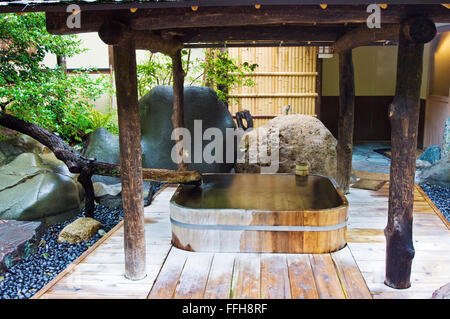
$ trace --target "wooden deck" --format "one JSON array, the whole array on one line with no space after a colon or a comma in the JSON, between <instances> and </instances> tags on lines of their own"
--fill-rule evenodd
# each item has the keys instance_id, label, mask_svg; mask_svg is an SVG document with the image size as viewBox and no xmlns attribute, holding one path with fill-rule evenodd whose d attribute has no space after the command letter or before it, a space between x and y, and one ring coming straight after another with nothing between
<instances>
[{"instance_id":1,"label":"wooden deck","mask_svg":"<svg viewBox=\"0 0 450 319\"><path fill-rule=\"evenodd\" d=\"M413 262L411 289L395 290L384 285L385 240L383 230L387 222L388 182L378 192L351 188L351 194L347 196L350 204L347 237L348 245L343 249L332 254L312 255L289 254L203 253L188 252L172 247L169 217L169 201L176 187L166 187L145 210L147 249L147 276L144 280L132 282L124 278L123 228L121 223L68 268L34 296L34 298L235 298L431 298L432 292L450 281L450 253L450 227L441 214L420 188L416 185L414 213L414 241L416 256ZM382 179L387 177L379 174L375 178Z\"/></svg>"}]
</instances>

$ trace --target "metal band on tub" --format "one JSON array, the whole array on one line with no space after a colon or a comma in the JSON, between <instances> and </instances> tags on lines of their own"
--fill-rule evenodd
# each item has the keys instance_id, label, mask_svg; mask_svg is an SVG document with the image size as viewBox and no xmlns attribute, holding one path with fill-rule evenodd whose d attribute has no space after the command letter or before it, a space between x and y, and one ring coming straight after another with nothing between
<instances>
[{"instance_id":1,"label":"metal band on tub","mask_svg":"<svg viewBox=\"0 0 450 319\"><path fill-rule=\"evenodd\" d=\"M181 222L174 219L170 216L170 220L172 224L179 227L192 229L203 230L215 230L238 231L286 231L303 232L308 231L312 232L327 231L332 231L340 229L346 227L348 219L344 222L339 224L324 226L277 226L255 225L210 225L206 224L202 225L198 224L190 224Z\"/></svg>"}]
</instances>

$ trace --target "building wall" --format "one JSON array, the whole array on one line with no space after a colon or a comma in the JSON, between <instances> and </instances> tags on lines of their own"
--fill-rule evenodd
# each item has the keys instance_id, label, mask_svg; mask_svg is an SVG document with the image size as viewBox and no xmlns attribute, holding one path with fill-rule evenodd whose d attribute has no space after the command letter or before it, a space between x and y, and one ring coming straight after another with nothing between
<instances>
[{"instance_id":1,"label":"building wall","mask_svg":"<svg viewBox=\"0 0 450 319\"><path fill-rule=\"evenodd\" d=\"M353 57L355 73L355 92L356 96L394 96L395 92L396 75L397 67L397 46L376 47L370 46L366 46L357 48L353 50ZM335 54L332 59L323 59L322 96L339 96L339 56ZM427 91L429 56L429 45L426 45L424 52L424 61L421 94L421 98L425 99L427 95Z\"/></svg>"},{"instance_id":2,"label":"building wall","mask_svg":"<svg viewBox=\"0 0 450 319\"><path fill-rule=\"evenodd\" d=\"M450 116L450 35L450 31L444 31L438 33L437 37L431 42L431 53L429 57L430 70L429 71L429 86L425 118L424 133L424 146L437 145L442 146L444 128L446 119Z\"/></svg>"},{"instance_id":3,"label":"building wall","mask_svg":"<svg viewBox=\"0 0 450 319\"><path fill-rule=\"evenodd\" d=\"M388 117L388 108L394 97L395 93L397 62L397 46L376 47L368 46L354 49L353 56L355 75L355 122L354 141L375 140L390 140L390 123ZM337 121L339 105L339 57L335 54L332 59L323 59L322 87L321 120L337 138ZM425 45L424 60L421 94L421 111L418 142L420 148L423 143L423 132L425 112L425 100L427 96L429 45Z\"/></svg>"}]
</instances>

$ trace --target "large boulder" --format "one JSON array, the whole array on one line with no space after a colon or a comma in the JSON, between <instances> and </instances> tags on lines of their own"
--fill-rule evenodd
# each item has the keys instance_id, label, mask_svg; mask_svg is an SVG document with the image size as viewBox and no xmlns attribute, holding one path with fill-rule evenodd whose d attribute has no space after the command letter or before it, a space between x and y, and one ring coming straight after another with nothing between
<instances>
[{"instance_id":1,"label":"large boulder","mask_svg":"<svg viewBox=\"0 0 450 319\"><path fill-rule=\"evenodd\" d=\"M16 134L0 141L0 166L8 163L15 159L17 156L23 153L29 153L40 154L44 152L50 152L44 145L32 138L26 135L22 134Z\"/></svg>"},{"instance_id":2,"label":"large boulder","mask_svg":"<svg viewBox=\"0 0 450 319\"><path fill-rule=\"evenodd\" d=\"M247 133L241 141L241 148L247 161L243 163L236 164L236 171L243 173L259 173L263 167L268 165L262 162L267 161L267 155L270 159L272 153L278 150L279 154L279 163L278 173L295 173L295 162L308 162L310 167L310 173L326 175L335 179L337 172L337 154L336 150L337 142L329 130L316 118L311 116L298 114L291 114L278 116L270 121L265 125ZM273 136L272 132L279 131L279 144L277 149L272 149L272 145L266 145L269 139L260 137Z\"/></svg>"},{"instance_id":3,"label":"large boulder","mask_svg":"<svg viewBox=\"0 0 450 319\"><path fill-rule=\"evenodd\" d=\"M439 185L445 187L450 187L450 153L443 158L430 166L417 171L415 179L416 183L419 184L426 182L433 184Z\"/></svg>"},{"instance_id":4,"label":"large boulder","mask_svg":"<svg viewBox=\"0 0 450 319\"><path fill-rule=\"evenodd\" d=\"M172 161L171 154L174 142L171 138L173 127L171 119L173 107L173 92L171 86L157 86L145 95L139 102L141 125L142 157L144 168L154 168L177 169L177 165ZM191 134L191 150L194 151L194 120L202 120L202 135L207 128L218 128L224 136L223 146L225 151L226 135L226 128L236 128L233 119L224 103L219 100L214 90L206 87L184 87L184 105L185 125ZM91 134L85 155L87 157L110 163L119 164L120 160L118 137L101 128ZM191 163L187 168L203 172L229 172L233 167L235 163L225 163L225 157L222 163ZM107 184L117 184L121 179L109 177L94 176L92 181ZM211 141L202 141L202 149Z\"/></svg>"},{"instance_id":5,"label":"large boulder","mask_svg":"<svg viewBox=\"0 0 450 319\"><path fill-rule=\"evenodd\" d=\"M171 160L171 152L175 142L171 139L171 135L173 128L171 118L173 110L173 91L171 86L157 86L150 91L139 101L141 122L143 157L143 167L150 168L155 168L176 169L177 165ZM236 128L232 117L225 105L218 98L216 93L211 88L203 87L184 87L184 119L185 127L191 132L191 154L194 150L194 120L202 120L202 136L207 128L218 128L223 135L224 158L222 163L207 163L204 161L200 163L189 163L188 168L194 170L211 173L229 172L233 167L235 163L226 163L225 158L226 128ZM202 140L202 149L212 141ZM191 160L194 160L192 153Z\"/></svg>"},{"instance_id":6,"label":"large boulder","mask_svg":"<svg viewBox=\"0 0 450 319\"><path fill-rule=\"evenodd\" d=\"M10 163L0 167L0 219L9 219L31 221L42 221L50 224L65 220L79 213L83 205L84 192L80 184L76 182L64 163L56 159L53 154L46 154L41 156L33 153L23 153Z\"/></svg>"}]
</instances>

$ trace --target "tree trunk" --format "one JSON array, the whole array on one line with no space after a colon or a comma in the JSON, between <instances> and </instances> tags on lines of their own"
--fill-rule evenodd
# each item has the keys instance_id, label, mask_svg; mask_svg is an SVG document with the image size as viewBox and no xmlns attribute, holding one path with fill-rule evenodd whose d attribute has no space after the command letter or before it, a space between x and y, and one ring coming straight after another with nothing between
<instances>
[{"instance_id":1,"label":"tree trunk","mask_svg":"<svg viewBox=\"0 0 450 319\"><path fill-rule=\"evenodd\" d=\"M141 145L140 120L138 103L137 82L136 59L135 48L131 40L123 44L114 46L114 62L116 74L115 79L116 83L119 127L120 158L122 191L122 197L124 216L124 237L125 259L125 275L128 279L135 280L143 279L146 275L146 252L143 205L143 193Z\"/></svg>"},{"instance_id":2,"label":"tree trunk","mask_svg":"<svg viewBox=\"0 0 450 319\"><path fill-rule=\"evenodd\" d=\"M396 95L389 109L389 116L391 124L391 144L392 157L390 171L389 206L388 213L388 223L385 229L386 243L386 273L385 284L393 288L402 289L410 287L411 264L415 254L412 235L413 219L414 181L420 101L420 92L422 72L422 64L424 44L432 39L436 32L435 26L431 21L419 18L403 23L400 29L397 66Z\"/></svg>"},{"instance_id":3,"label":"tree trunk","mask_svg":"<svg viewBox=\"0 0 450 319\"><path fill-rule=\"evenodd\" d=\"M81 171L80 175L78 177L78 181L83 187L85 191L85 216L93 218L94 217L95 203L95 196L93 184L91 179L92 175L91 171L88 167L84 167Z\"/></svg>"},{"instance_id":4,"label":"tree trunk","mask_svg":"<svg viewBox=\"0 0 450 319\"><path fill-rule=\"evenodd\" d=\"M339 75L340 99L338 125L338 136L337 159L337 183L346 195L349 191L349 187L352 165L353 138L354 116L354 100L355 96L353 63L351 50L339 54Z\"/></svg>"},{"instance_id":5,"label":"tree trunk","mask_svg":"<svg viewBox=\"0 0 450 319\"><path fill-rule=\"evenodd\" d=\"M67 73L67 69L66 56L61 55L57 55L57 65L62 68L63 72L66 73Z\"/></svg>"},{"instance_id":6,"label":"tree trunk","mask_svg":"<svg viewBox=\"0 0 450 319\"><path fill-rule=\"evenodd\" d=\"M182 65L181 54L181 50L178 50L172 58L173 76L173 108L172 121L174 129L184 127L184 78L185 74ZM179 163L177 165L179 171L183 171L187 170L188 164L183 161L184 155L183 157L184 151L182 145L182 140L181 136L178 136L175 142L177 153Z\"/></svg>"}]
</instances>

